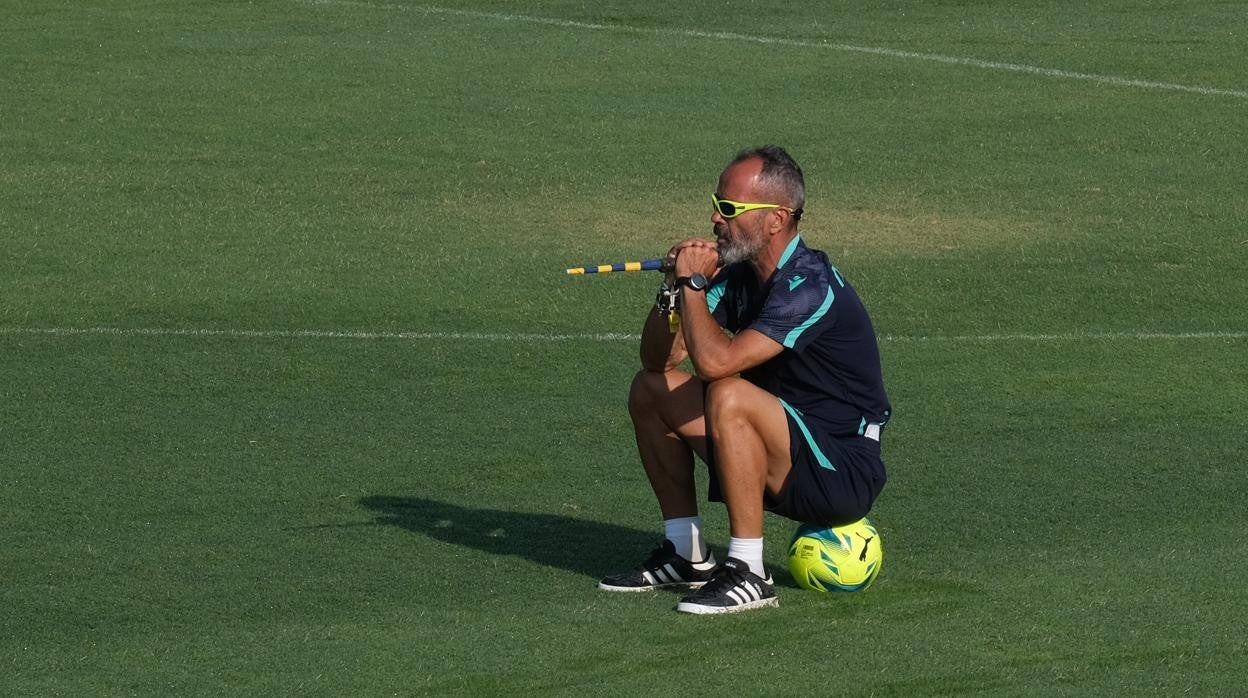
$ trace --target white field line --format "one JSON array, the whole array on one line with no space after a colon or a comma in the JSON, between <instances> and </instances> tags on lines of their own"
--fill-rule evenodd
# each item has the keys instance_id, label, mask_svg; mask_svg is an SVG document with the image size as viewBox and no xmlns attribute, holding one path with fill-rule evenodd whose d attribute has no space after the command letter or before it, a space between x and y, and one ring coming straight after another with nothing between
<instances>
[{"instance_id":1,"label":"white field line","mask_svg":"<svg viewBox=\"0 0 1248 698\"><path fill-rule=\"evenodd\" d=\"M887 48L729 32L718 32L679 28L653 28L588 22L510 13L489 12L430 6L362 2L358 0L300 0L306 4L356 7L374 10L401 11L550 26L573 29L701 39L724 40L770 45L777 45L875 55L907 60L914 60L1000 71L1020 73L1066 80L1087 81L1109 86L1181 92L1248 99L1248 91L1191 85L1079 72L1028 65Z\"/></svg>"},{"instance_id":2,"label":"white field line","mask_svg":"<svg viewBox=\"0 0 1248 698\"><path fill-rule=\"evenodd\" d=\"M0 335L104 336L141 337L208 337L270 339L330 339L438 341L442 340L476 342L554 342L577 341L600 342L639 340L641 336L615 333L590 333L568 334L546 333L492 333L470 332L381 331L325 330L251 330L172 328L126 328L104 327L76 328L42 328L0 327Z\"/></svg>"},{"instance_id":3,"label":"white field line","mask_svg":"<svg viewBox=\"0 0 1248 698\"><path fill-rule=\"evenodd\" d=\"M228 329L92 327L84 328L44 327L0 327L0 335L14 335L72 337L80 336L155 337L199 337L245 339L280 339L284 340L315 339L437 341L535 343L585 342L598 343L639 341L640 335L623 333L496 333L417 331L252 330ZM1248 331L1211 331L1206 332L1081 332L1046 334L1015 333L968 335L882 335L877 338L884 343L911 343L934 342L956 343L1025 342L1230 340L1248 339Z\"/></svg>"}]
</instances>

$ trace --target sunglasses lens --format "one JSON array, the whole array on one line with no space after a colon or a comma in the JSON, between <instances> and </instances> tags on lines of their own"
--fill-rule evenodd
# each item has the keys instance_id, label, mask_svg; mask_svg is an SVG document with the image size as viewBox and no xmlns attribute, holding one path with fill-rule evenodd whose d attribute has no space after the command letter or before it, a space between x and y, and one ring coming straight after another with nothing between
<instances>
[{"instance_id":1,"label":"sunglasses lens","mask_svg":"<svg viewBox=\"0 0 1248 698\"><path fill-rule=\"evenodd\" d=\"M732 204L722 200L717 200L715 203L718 211L721 215L727 218L730 218L735 216L737 212L736 207Z\"/></svg>"}]
</instances>

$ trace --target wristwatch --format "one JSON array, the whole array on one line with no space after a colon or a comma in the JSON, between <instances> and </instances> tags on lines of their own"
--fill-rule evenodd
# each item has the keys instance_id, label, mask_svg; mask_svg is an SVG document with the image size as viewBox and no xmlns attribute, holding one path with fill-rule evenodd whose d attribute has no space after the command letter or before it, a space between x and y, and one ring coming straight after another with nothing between
<instances>
[{"instance_id":1,"label":"wristwatch","mask_svg":"<svg viewBox=\"0 0 1248 698\"><path fill-rule=\"evenodd\" d=\"M690 276L677 278L677 282L678 286L686 286L695 291L700 292L704 291L708 288L709 283L705 276L699 273L695 273Z\"/></svg>"}]
</instances>

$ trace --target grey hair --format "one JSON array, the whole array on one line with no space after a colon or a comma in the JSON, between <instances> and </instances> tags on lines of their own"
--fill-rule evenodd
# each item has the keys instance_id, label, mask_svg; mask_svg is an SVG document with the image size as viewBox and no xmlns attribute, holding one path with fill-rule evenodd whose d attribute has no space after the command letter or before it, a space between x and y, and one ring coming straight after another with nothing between
<instances>
[{"instance_id":1,"label":"grey hair","mask_svg":"<svg viewBox=\"0 0 1248 698\"><path fill-rule=\"evenodd\" d=\"M805 204L805 189L804 178L801 168L796 162L783 148L773 145L766 145L759 147L746 149L738 153L729 166L751 159L760 159L763 164L759 180L763 186L776 192L787 198L786 204L796 210L794 221L799 220Z\"/></svg>"}]
</instances>

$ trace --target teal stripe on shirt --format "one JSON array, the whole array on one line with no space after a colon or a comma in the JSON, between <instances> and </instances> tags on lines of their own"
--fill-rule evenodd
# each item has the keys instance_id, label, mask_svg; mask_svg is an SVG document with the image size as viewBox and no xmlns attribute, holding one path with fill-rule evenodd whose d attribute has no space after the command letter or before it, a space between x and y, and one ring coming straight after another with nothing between
<instances>
[{"instance_id":1,"label":"teal stripe on shirt","mask_svg":"<svg viewBox=\"0 0 1248 698\"><path fill-rule=\"evenodd\" d=\"M835 298L835 293L830 285L826 296L819 308L804 322L793 330L787 335L782 343L787 348L794 348L797 340L801 334L812 326L822 318L827 312L831 306Z\"/></svg>"},{"instance_id":2,"label":"teal stripe on shirt","mask_svg":"<svg viewBox=\"0 0 1248 698\"><path fill-rule=\"evenodd\" d=\"M796 250L801 238L800 234L794 237L787 246L780 259L777 265L777 269L784 267L784 266Z\"/></svg>"},{"instance_id":3,"label":"teal stripe on shirt","mask_svg":"<svg viewBox=\"0 0 1248 698\"><path fill-rule=\"evenodd\" d=\"M727 281L724 280L714 284L708 289L706 298L709 312L713 314L726 291Z\"/></svg>"}]
</instances>

